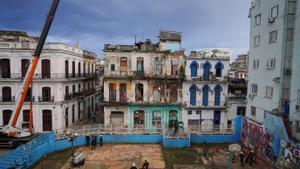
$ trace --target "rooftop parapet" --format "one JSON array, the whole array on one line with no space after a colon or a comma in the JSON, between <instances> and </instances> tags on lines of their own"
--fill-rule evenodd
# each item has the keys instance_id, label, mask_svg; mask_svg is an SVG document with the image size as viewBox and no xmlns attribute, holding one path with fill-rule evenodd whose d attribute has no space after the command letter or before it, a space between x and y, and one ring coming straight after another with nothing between
<instances>
[{"instance_id":1,"label":"rooftop parapet","mask_svg":"<svg viewBox=\"0 0 300 169\"><path fill-rule=\"evenodd\" d=\"M219 48L217 49L206 49L198 51L192 51L189 57L191 58L208 59L230 59L231 53L230 49L226 49L224 47L223 49Z\"/></svg>"}]
</instances>

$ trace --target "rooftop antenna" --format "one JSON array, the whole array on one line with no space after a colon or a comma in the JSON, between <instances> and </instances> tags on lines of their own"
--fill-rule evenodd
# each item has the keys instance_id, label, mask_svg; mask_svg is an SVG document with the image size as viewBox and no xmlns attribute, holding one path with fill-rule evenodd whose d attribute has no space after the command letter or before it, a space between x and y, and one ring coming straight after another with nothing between
<instances>
[{"instance_id":1,"label":"rooftop antenna","mask_svg":"<svg viewBox=\"0 0 300 169\"><path fill-rule=\"evenodd\" d=\"M110 44L112 44L111 35L111 0L109 0L109 38Z\"/></svg>"},{"instance_id":2,"label":"rooftop antenna","mask_svg":"<svg viewBox=\"0 0 300 169\"><path fill-rule=\"evenodd\" d=\"M136 34L135 36L135 45L136 43Z\"/></svg>"}]
</instances>

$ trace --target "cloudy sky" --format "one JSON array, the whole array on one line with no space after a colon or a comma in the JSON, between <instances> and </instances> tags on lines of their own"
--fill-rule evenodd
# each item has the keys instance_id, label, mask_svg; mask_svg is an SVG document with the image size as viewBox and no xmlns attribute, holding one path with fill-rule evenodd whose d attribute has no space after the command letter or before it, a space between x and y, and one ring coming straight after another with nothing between
<instances>
[{"instance_id":1,"label":"cloudy sky","mask_svg":"<svg viewBox=\"0 0 300 169\"><path fill-rule=\"evenodd\" d=\"M233 53L233 57L240 53L244 53L248 51L249 31L249 20L247 17L250 0L61 0L56 16L48 37L48 41L62 41L71 44L75 44L78 39L82 48L96 52L98 57L102 57L102 52L103 44L110 43L110 41L114 44L133 44L136 36L138 41L149 38L156 42L159 30L169 30L182 32L183 36L182 47L186 49L186 55L190 51L205 48L230 48ZM0 29L25 31L34 36L39 36L41 30L43 26L46 15L51 4L51 0L1 0L0 11Z\"/></svg>"}]
</instances>

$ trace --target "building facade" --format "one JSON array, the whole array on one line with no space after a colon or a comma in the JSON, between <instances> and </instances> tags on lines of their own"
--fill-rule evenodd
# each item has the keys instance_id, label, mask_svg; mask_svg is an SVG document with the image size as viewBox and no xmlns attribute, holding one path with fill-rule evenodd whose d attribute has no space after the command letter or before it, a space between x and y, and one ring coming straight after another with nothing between
<instances>
[{"instance_id":1,"label":"building facade","mask_svg":"<svg viewBox=\"0 0 300 169\"><path fill-rule=\"evenodd\" d=\"M124 127L153 129L157 128L168 127L169 120L172 115L182 121L182 109L181 105L182 91L182 84L179 78L179 68L184 66L184 51L181 47L181 34L176 32L171 32L161 31L159 36L160 41L154 45L149 39L144 42L135 43L134 45L104 45L105 64L104 79L104 99L105 125L124 126Z\"/></svg>"},{"instance_id":2,"label":"building facade","mask_svg":"<svg viewBox=\"0 0 300 169\"><path fill-rule=\"evenodd\" d=\"M299 112L296 105L297 92L299 89L299 78L293 68L297 69L299 62L296 55L299 55L299 43L296 43L296 38L300 32L297 23L299 23L299 15L296 15L296 9L299 14L299 8L295 8L300 3L295 0L290 0L286 1L276 0L271 1L263 0L252 0L249 16L251 20L250 37L250 43L248 77L248 92L247 115L250 118L259 123L263 123L267 114L273 114L283 119L287 132L291 136L292 129L290 128L290 124L297 126L299 123ZM292 135L299 135L300 129L295 128Z\"/></svg>"},{"instance_id":3,"label":"building facade","mask_svg":"<svg viewBox=\"0 0 300 169\"><path fill-rule=\"evenodd\" d=\"M246 79L247 75L248 67L248 54L241 54L240 56L239 54L235 61L230 64L230 72L229 76L230 78L239 79Z\"/></svg>"},{"instance_id":4,"label":"building facade","mask_svg":"<svg viewBox=\"0 0 300 169\"><path fill-rule=\"evenodd\" d=\"M231 122L234 117L229 114L228 109L228 98L227 94L228 92L228 75L230 58L231 52L227 49L216 49L214 50L205 50L198 52L191 52L190 56L186 57L186 62L185 71L186 79L183 85L183 112L184 110L185 127L202 129L205 130L222 129L226 129L231 127Z\"/></svg>"},{"instance_id":5,"label":"building facade","mask_svg":"<svg viewBox=\"0 0 300 169\"><path fill-rule=\"evenodd\" d=\"M231 116L241 115L244 116L246 115L247 95L247 84L246 80L242 79L237 79L229 78L228 89L228 93L229 107L228 111L231 113Z\"/></svg>"},{"instance_id":6,"label":"building facade","mask_svg":"<svg viewBox=\"0 0 300 169\"><path fill-rule=\"evenodd\" d=\"M76 122L82 119L87 118L94 108L94 77L96 54L86 51L61 43L46 43L43 50L35 72L33 83L29 90L24 104L17 122L17 127L24 128L28 127L29 117L29 104L32 99L33 105L33 127L36 132L44 132L54 130L62 130L72 125ZM0 31L0 96L0 113L0 125L4 125L8 124L11 114L15 110L17 97L19 97L22 87L22 82L25 76L37 43L36 38L30 37L25 32L7 31ZM29 94L32 93L32 98Z\"/></svg>"}]
</instances>

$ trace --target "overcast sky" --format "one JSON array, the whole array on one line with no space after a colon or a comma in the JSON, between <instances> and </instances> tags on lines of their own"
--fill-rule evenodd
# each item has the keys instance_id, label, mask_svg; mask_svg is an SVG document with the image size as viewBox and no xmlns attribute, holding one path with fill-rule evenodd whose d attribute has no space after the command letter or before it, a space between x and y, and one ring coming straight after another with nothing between
<instances>
[{"instance_id":1,"label":"overcast sky","mask_svg":"<svg viewBox=\"0 0 300 169\"><path fill-rule=\"evenodd\" d=\"M186 54L193 50L204 48L231 48L234 58L238 54L247 52L249 40L249 20L247 17L250 0L61 0L53 23L48 37L48 41L61 41L71 44L75 44L78 39L82 48L95 52L101 57L103 45L112 41L113 44L133 44L136 36L138 40L144 40L148 38L157 43L157 37L159 30L169 30L182 32L183 37L182 42L182 47L186 49ZM0 29L9 30L18 30L27 32L32 35L39 36L44 23L45 17L51 4L51 0L1 0L0 11ZM109 21L109 10L111 6L111 22ZM111 24L111 40L109 34L110 24Z\"/></svg>"}]
</instances>

